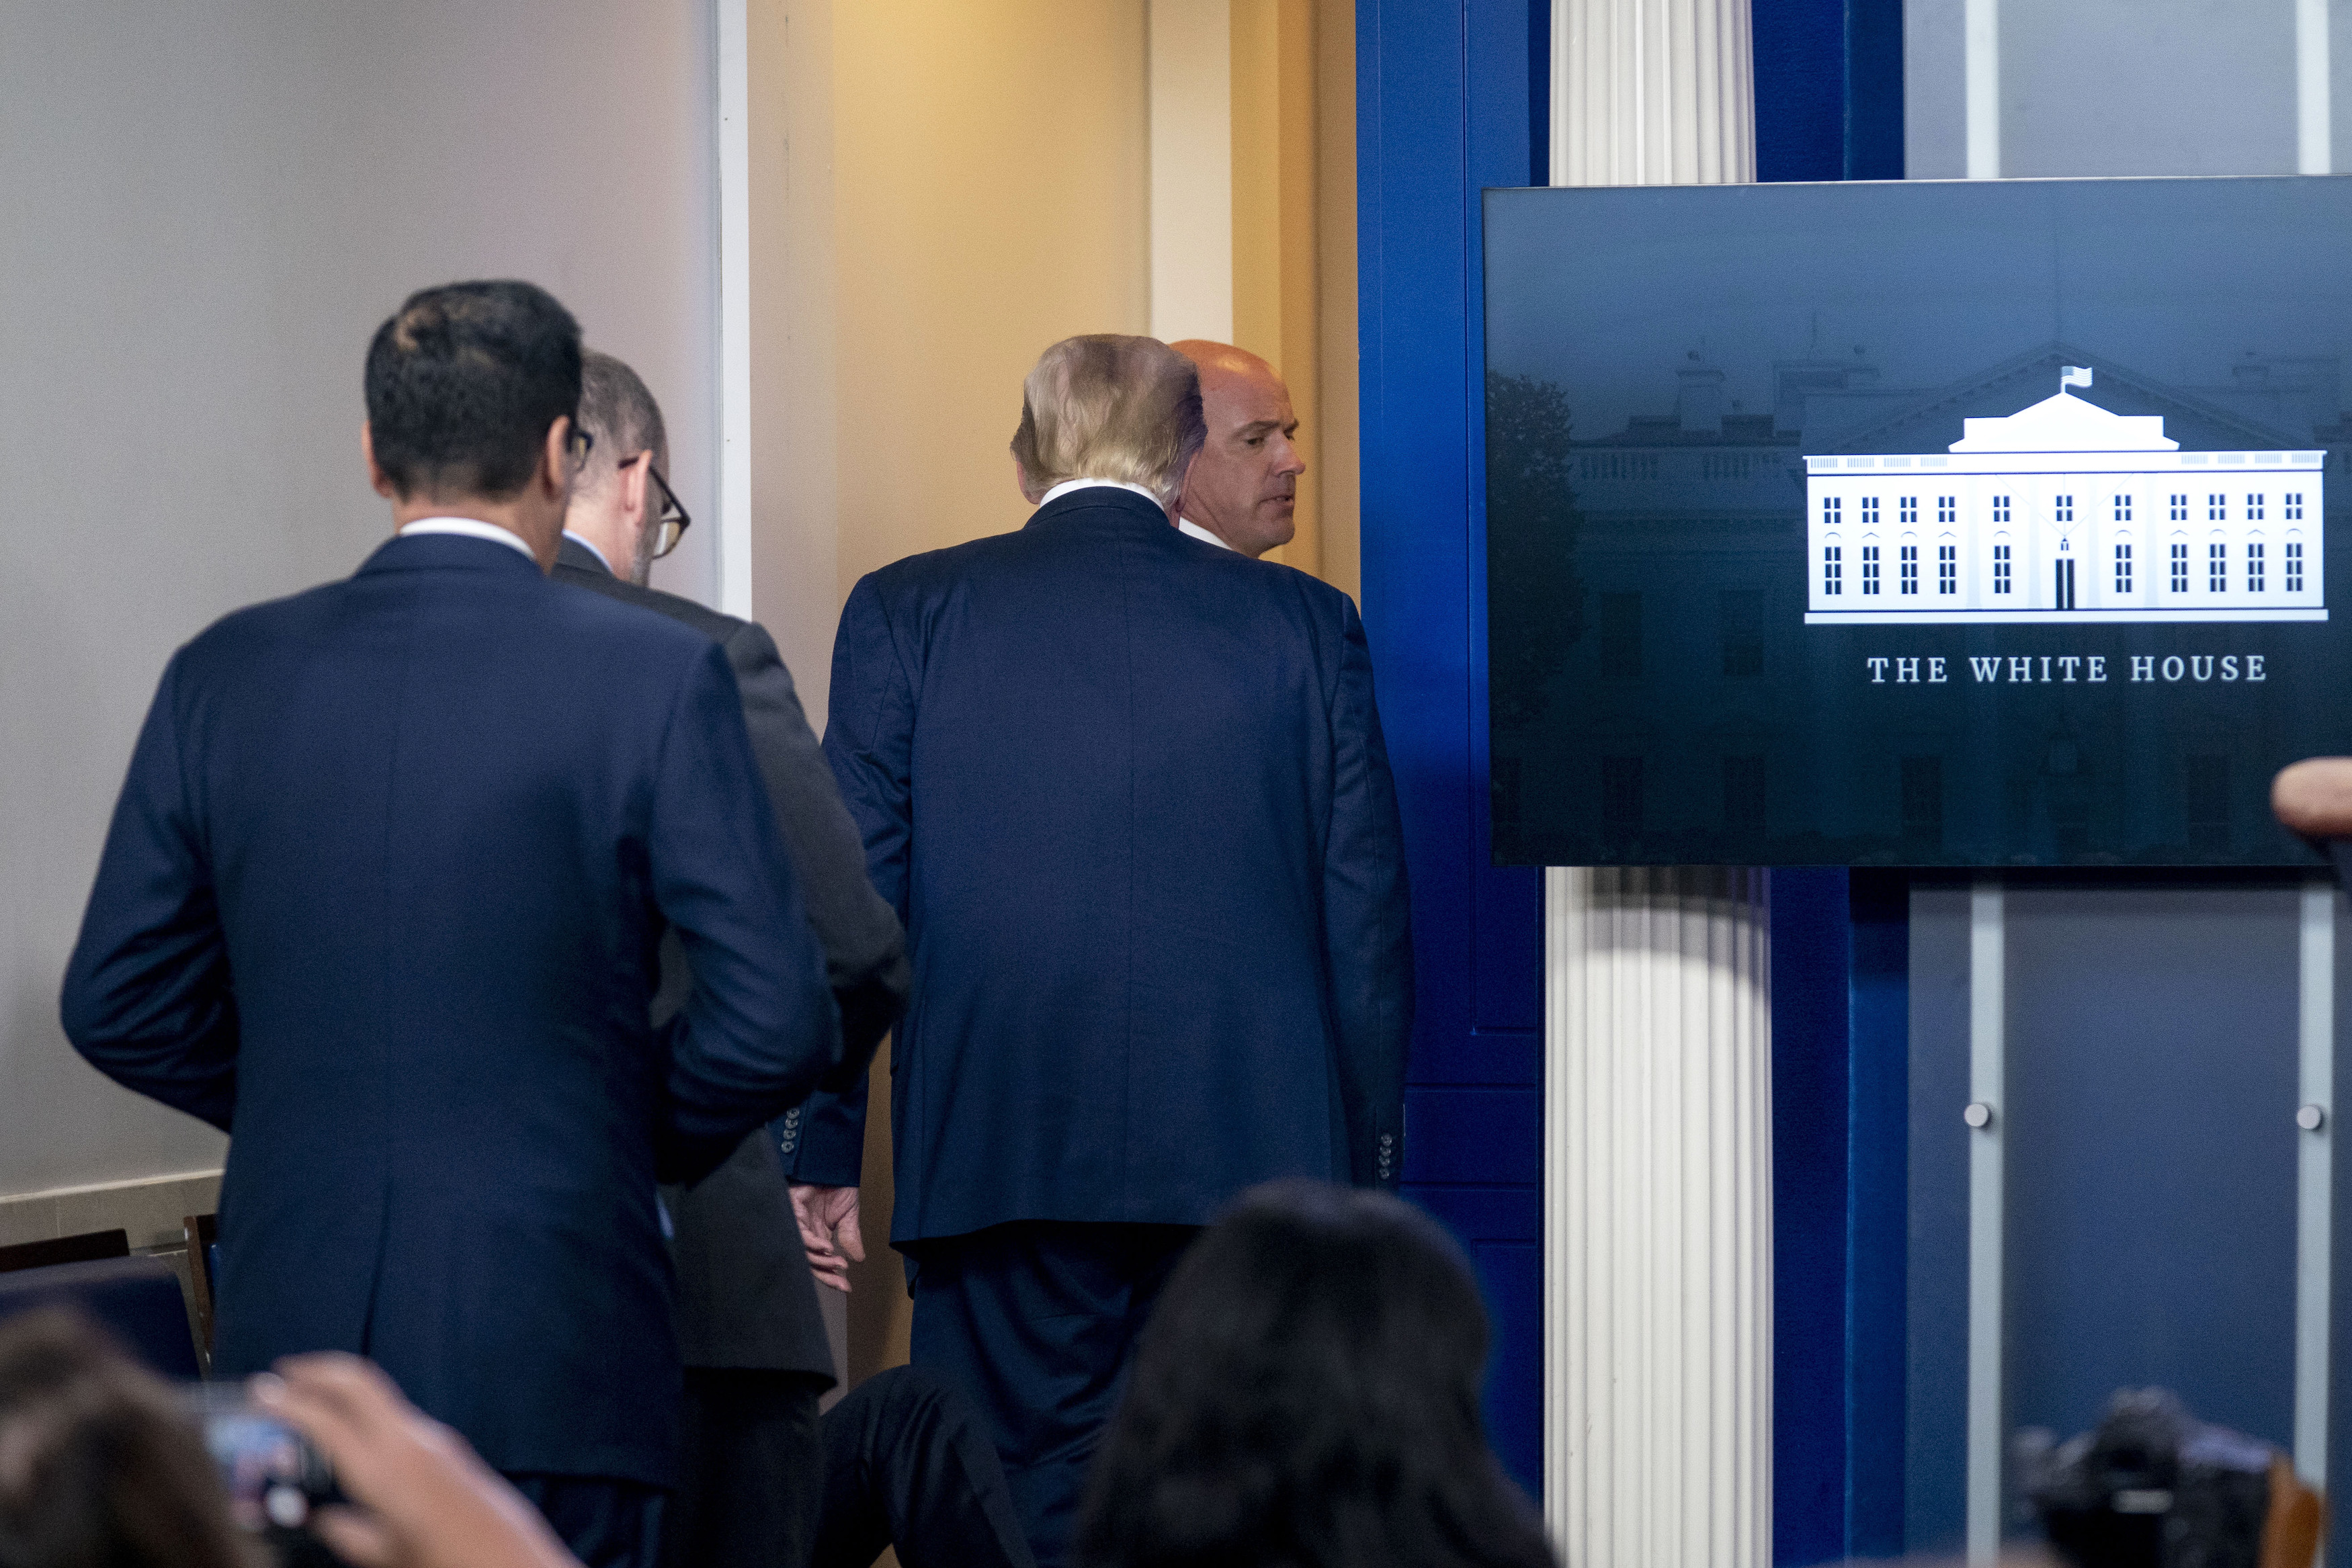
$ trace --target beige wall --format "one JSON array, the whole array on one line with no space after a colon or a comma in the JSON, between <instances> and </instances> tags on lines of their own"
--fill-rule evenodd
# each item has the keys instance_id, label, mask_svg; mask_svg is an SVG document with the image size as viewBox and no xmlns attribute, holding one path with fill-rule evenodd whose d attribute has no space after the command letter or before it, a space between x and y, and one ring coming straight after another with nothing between
<instances>
[{"instance_id":1,"label":"beige wall","mask_svg":"<svg viewBox=\"0 0 2352 1568\"><path fill-rule=\"evenodd\" d=\"M1230 342L1234 329L1234 131L1232 0L1149 0L1149 37L1152 335L1170 342L1192 339Z\"/></svg>"},{"instance_id":2,"label":"beige wall","mask_svg":"<svg viewBox=\"0 0 2352 1568\"><path fill-rule=\"evenodd\" d=\"M841 5L835 12L835 180L841 538L839 585L909 553L1018 527L1032 510L1015 489L1007 445L1020 413L1020 380L1045 344L1077 332L1143 332L1149 328L1147 108L1142 0L934 0L927 5Z\"/></svg>"},{"instance_id":3,"label":"beige wall","mask_svg":"<svg viewBox=\"0 0 2352 1568\"><path fill-rule=\"evenodd\" d=\"M1324 532L1319 505L1323 489L1324 433L1320 418L1317 247L1318 244L1315 0L1232 0L1234 341L1264 358L1285 377L1301 425L1297 445L1308 467L1299 482L1295 536L1273 559L1319 575Z\"/></svg>"},{"instance_id":4,"label":"beige wall","mask_svg":"<svg viewBox=\"0 0 2352 1568\"><path fill-rule=\"evenodd\" d=\"M390 527L360 467L361 365L369 333L415 287L470 276L529 277L566 300L593 341L636 362L667 406L678 487L694 512L709 515L715 378L711 12L700 0L421 0L388 7L231 0L200 5L0 0L0 434L13 528L0 598L0 1196L75 1189L218 1166L224 1144L208 1127L111 1086L71 1054L57 1026L57 990L137 727L171 651L227 610L351 572ZM79 1219L93 1200L79 1191L8 1208L0 1239ZM708 591L709 529L698 526L666 571L670 587Z\"/></svg>"},{"instance_id":5,"label":"beige wall","mask_svg":"<svg viewBox=\"0 0 2352 1568\"><path fill-rule=\"evenodd\" d=\"M1319 327L1316 344L1319 553L1317 573L1360 601L1360 465L1359 391L1355 0L1316 0L1314 31L1317 235L1314 254Z\"/></svg>"},{"instance_id":6,"label":"beige wall","mask_svg":"<svg viewBox=\"0 0 2352 1568\"><path fill-rule=\"evenodd\" d=\"M1163 338L1202 337L1235 342L1266 359L1286 378L1302 426L1298 444L1308 471L1300 483L1296 537L1269 558L1313 573L1355 594L1359 584L1356 401L1353 0L1150 0L1153 329Z\"/></svg>"},{"instance_id":7,"label":"beige wall","mask_svg":"<svg viewBox=\"0 0 2352 1568\"><path fill-rule=\"evenodd\" d=\"M819 713L837 606L860 575L906 555L1018 527L1030 510L1014 487L1007 445L1019 415L1021 379L1045 344L1078 332L1148 330L1149 257L1147 111L1143 0L935 0L907 5L767 0L752 11L755 603Z\"/></svg>"}]
</instances>

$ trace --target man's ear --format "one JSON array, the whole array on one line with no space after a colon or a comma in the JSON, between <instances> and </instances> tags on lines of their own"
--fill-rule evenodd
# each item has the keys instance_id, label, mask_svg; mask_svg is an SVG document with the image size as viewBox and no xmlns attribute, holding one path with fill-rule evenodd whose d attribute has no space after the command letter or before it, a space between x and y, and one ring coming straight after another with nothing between
<instances>
[{"instance_id":1,"label":"man's ear","mask_svg":"<svg viewBox=\"0 0 2352 1568\"><path fill-rule=\"evenodd\" d=\"M620 498L622 510L633 527L642 528L647 520L651 489L647 473L650 464L631 458L627 467L618 475L622 486Z\"/></svg>"},{"instance_id":2,"label":"man's ear","mask_svg":"<svg viewBox=\"0 0 2352 1568\"><path fill-rule=\"evenodd\" d=\"M1045 489L1034 484L1020 458L1015 455L1013 459L1017 486L1024 499L1034 506L1041 502Z\"/></svg>"},{"instance_id":3,"label":"man's ear","mask_svg":"<svg viewBox=\"0 0 2352 1568\"><path fill-rule=\"evenodd\" d=\"M377 463L373 448L372 424L363 420L362 433L362 455L372 486L381 497L396 501L400 498L395 487Z\"/></svg>"},{"instance_id":4,"label":"man's ear","mask_svg":"<svg viewBox=\"0 0 2352 1568\"><path fill-rule=\"evenodd\" d=\"M1200 455L1197 451L1192 456L1186 459L1184 466L1175 478L1173 497L1169 504L1172 521L1182 514L1183 498L1192 471L1199 460Z\"/></svg>"},{"instance_id":5,"label":"man's ear","mask_svg":"<svg viewBox=\"0 0 2352 1568\"><path fill-rule=\"evenodd\" d=\"M539 480L550 499L562 500L567 496L570 485L569 450L572 422L569 416L560 416L551 425L543 441Z\"/></svg>"}]
</instances>

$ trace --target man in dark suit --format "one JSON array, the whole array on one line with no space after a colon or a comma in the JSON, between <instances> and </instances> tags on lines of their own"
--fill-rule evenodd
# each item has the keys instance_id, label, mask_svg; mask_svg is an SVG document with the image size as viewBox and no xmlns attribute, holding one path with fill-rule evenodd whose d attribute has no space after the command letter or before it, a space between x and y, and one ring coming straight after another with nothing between
<instances>
[{"instance_id":1,"label":"man in dark suit","mask_svg":"<svg viewBox=\"0 0 2352 1568\"><path fill-rule=\"evenodd\" d=\"M792 867L767 806L724 653L686 627L547 580L578 458L579 329L558 303L529 284L487 282L422 291L383 325L368 350L366 461L400 530L350 579L226 617L173 656L138 743L64 988L65 1030L84 1055L115 1080L234 1133L222 1194L217 1369L248 1374L289 1353L334 1348L368 1355L512 1479L592 1568L650 1565L676 1452L679 1370L655 1183L698 1179L831 1071L855 1077ZM659 938L677 934L695 974L695 992L665 1028L648 1022Z\"/></svg>"},{"instance_id":2,"label":"man in dark suit","mask_svg":"<svg viewBox=\"0 0 2352 1568\"><path fill-rule=\"evenodd\" d=\"M808 1560L825 1484L818 1398L834 1382L833 1359L781 1161L800 1137L801 1108L793 1106L773 1126L750 1134L719 1169L697 1185L664 1194L674 1223L679 1348L686 1365L681 1478L665 1527L664 1561L679 1568L777 1568ZM666 431L658 403L630 366L594 350L584 351L580 421L595 444L574 486L553 577L672 618L720 645L733 669L755 758L825 963L849 1048L869 1053L904 1008L910 977L899 922L868 883L862 845L773 643L762 627L644 585L652 562L673 549L690 520L669 485ZM686 994L691 977L667 946L656 1019Z\"/></svg>"},{"instance_id":3,"label":"man in dark suit","mask_svg":"<svg viewBox=\"0 0 2352 1568\"><path fill-rule=\"evenodd\" d=\"M915 997L894 1049L895 1242L913 1260L913 1359L960 1383L991 1420L1041 1564L1063 1563L1082 1475L1144 1317L1192 1231L1244 1186L1283 1175L1391 1186L1399 1171L1412 967L1400 824L1361 622L1346 595L1301 573L1186 537L1169 516L1203 429L1194 368L1151 339L1086 337L1051 348L1030 375L1014 452L1024 495L1040 507L1022 530L902 560L856 584L838 632L826 751L863 835L877 887L905 920L916 971ZM853 1094L812 1107L794 1178L829 1187L856 1183L863 1108Z\"/></svg>"}]
</instances>

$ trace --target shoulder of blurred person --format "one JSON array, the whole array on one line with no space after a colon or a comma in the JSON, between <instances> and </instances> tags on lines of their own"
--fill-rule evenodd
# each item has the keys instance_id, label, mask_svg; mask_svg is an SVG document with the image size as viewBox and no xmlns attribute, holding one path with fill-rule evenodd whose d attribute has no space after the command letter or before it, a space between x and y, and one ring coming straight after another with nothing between
<instances>
[{"instance_id":1,"label":"shoulder of blurred person","mask_svg":"<svg viewBox=\"0 0 2352 1568\"><path fill-rule=\"evenodd\" d=\"M29 1312L0 1323L0 1564L26 1568L262 1568L258 1545L234 1524L216 1468L193 1419L168 1384L142 1368L85 1322L60 1310Z\"/></svg>"},{"instance_id":2,"label":"shoulder of blurred person","mask_svg":"<svg viewBox=\"0 0 2352 1568\"><path fill-rule=\"evenodd\" d=\"M1533 1508L1504 1474L1484 1435L1479 1403L1489 1332L1476 1286L1460 1249L1423 1214L1387 1195L1292 1179L1248 1191L1187 1251L1143 1333L1128 1392L1097 1457L1076 1543L1082 1568L1558 1568Z\"/></svg>"}]
</instances>

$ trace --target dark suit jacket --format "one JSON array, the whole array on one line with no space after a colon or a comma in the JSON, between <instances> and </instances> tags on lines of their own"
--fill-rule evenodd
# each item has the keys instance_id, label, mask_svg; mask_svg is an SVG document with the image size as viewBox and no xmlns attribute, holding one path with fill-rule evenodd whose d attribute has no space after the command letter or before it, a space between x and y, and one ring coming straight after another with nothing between
<instances>
[{"instance_id":1,"label":"dark suit jacket","mask_svg":"<svg viewBox=\"0 0 2352 1568\"><path fill-rule=\"evenodd\" d=\"M561 544L555 579L657 612L694 628L723 647L735 674L752 748L828 970L849 1051L868 1054L904 1009L910 978L901 927L867 880L862 844L772 641L760 625L708 609L696 601L617 579L588 548L567 536ZM832 1378L833 1360L808 1263L793 1215L781 1155L799 1141L801 1113L796 1106L774 1129L748 1135L724 1166L693 1187L671 1193L680 1349L688 1365L795 1371ZM686 994L691 977L666 943L663 994L656 999L656 1017Z\"/></svg>"},{"instance_id":2,"label":"dark suit jacket","mask_svg":"<svg viewBox=\"0 0 2352 1568\"><path fill-rule=\"evenodd\" d=\"M1285 1174L1388 1185L1397 1175L1412 973L1401 827L1360 620L1346 595L1302 573L1188 538L1140 496L1092 486L1042 507L1021 531L902 560L861 580L847 600L836 645L826 752L863 833L876 885L905 920L916 971L914 999L894 1046L895 1240L948 1237L1016 1219L1202 1223L1241 1186ZM858 1104L821 1104L795 1168L802 1179L855 1181Z\"/></svg>"},{"instance_id":3,"label":"dark suit jacket","mask_svg":"<svg viewBox=\"0 0 2352 1568\"><path fill-rule=\"evenodd\" d=\"M718 647L674 622L553 585L521 554L484 539L424 536L388 542L351 579L226 617L172 659L139 741L64 988L64 1028L81 1052L111 1078L233 1133L222 1197L217 1369L247 1374L288 1353L334 1347L369 1355L500 1469L667 1481L680 1382L655 1182L700 1177L844 1060L835 1012L800 893L762 797L730 670ZM696 994L665 1030L649 1024L657 943L666 926L679 932L696 969Z\"/></svg>"}]
</instances>

